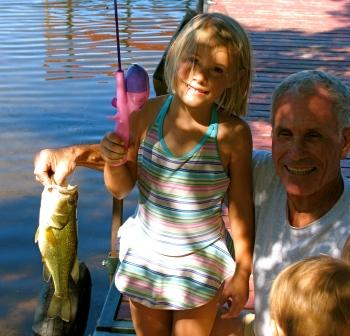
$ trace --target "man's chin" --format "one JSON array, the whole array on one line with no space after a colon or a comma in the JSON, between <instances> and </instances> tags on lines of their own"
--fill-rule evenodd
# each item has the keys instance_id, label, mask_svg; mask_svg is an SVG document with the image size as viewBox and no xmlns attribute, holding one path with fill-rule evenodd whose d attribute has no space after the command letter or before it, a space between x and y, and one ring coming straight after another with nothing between
<instances>
[{"instance_id":1,"label":"man's chin","mask_svg":"<svg viewBox=\"0 0 350 336\"><path fill-rule=\"evenodd\" d=\"M284 184L285 188L286 191L289 196L296 197L306 197L313 193L312 192L313 188L307 186L307 184L305 183L301 185L302 184L298 184L288 183L288 182Z\"/></svg>"}]
</instances>

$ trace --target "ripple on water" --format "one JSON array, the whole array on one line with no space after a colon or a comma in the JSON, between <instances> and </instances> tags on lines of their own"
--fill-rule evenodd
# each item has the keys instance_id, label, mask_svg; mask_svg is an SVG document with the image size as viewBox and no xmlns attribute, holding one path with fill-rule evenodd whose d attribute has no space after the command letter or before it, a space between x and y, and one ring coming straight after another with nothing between
<instances>
[{"instance_id":1,"label":"ripple on water","mask_svg":"<svg viewBox=\"0 0 350 336\"><path fill-rule=\"evenodd\" d=\"M0 171L0 211L1 215L0 258L0 323L1 335L29 335L38 292L42 283L40 255L34 241L34 235L38 222L41 186L34 181L32 160L35 152L42 148L63 146L75 143L97 143L105 132L114 128L114 124L106 118L115 112L111 105L111 100L115 93L114 72L117 68L113 0L41 0L21 1L0 0L0 118L1 122ZM145 67L151 78L164 50L188 7L195 8L196 1L149 1L143 0L127 1L118 1L122 63L124 70L132 63L137 63ZM108 251L111 217L111 198L104 187L101 173L79 168L70 179L70 183L78 183L80 193L78 210L79 222L79 257L87 263L93 278L92 304L88 328L91 333L102 305L108 284L107 275L100 263ZM125 202L126 217L133 212L137 195L135 191Z\"/></svg>"}]
</instances>

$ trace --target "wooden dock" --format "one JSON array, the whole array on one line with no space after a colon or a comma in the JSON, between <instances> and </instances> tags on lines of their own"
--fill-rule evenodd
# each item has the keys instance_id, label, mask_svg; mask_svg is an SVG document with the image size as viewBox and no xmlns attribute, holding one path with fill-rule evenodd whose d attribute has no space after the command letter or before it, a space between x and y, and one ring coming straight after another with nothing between
<instances>
[{"instance_id":1,"label":"wooden dock","mask_svg":"<svg viewBox=\"0 0 350 336\"><path fill-rule=\"evenodd\" d=\"M208 11L224 13L236 19L248 32L252 43L255 72L250 99L250 110L248 118L253 132L254 148L270 148L269 104L272 92L277 83L288 75L301 70L318 69L326 71L343 79L346 84L350 86L350 1L318 0L296 0L292 1L286 0L259 1L243 0L214 0L208 2ZM342 162L342 169L346 176L350 177L350 158Z\"/></svg>"},{"instance_id":2,"label":"wooden dock","mask_svg":"<svg viewBox=\"0 0 350 336\"><path fill-rule=\"evenodd\" d=\"M275 86L288 75L301 70L312 69L318 69L326 71L343 79L346 84L350 86L350 1L318 0L303 1L299 0L290 1L286 0L259 1L243 0L215 0L205 3L208 12L221 12L231 16L241 23L248 32L252 42L255 67L255 72L250 99L250 107L247 119L251 126L253 134L254 147L258 149L269 149L271 146L269 116L270 97ZM99 321L94 336L119 335L129 335L133 333L127 302L123 300L112 283ZM346 176L350 177L350 157L342 162L342 168Z\"/></svg>"}]
</instances>

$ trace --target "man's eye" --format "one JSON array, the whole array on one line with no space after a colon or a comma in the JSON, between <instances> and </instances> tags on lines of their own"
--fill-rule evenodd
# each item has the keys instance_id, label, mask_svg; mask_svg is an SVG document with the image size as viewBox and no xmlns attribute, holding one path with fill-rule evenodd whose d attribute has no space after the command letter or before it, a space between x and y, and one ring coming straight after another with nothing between
<instances>
[{"instance_id":1,"label":"man's eye","mask_svg":"<svg viewBox=\"0 0 350 336\"><path fill-rule=\"evenodd\" d=\"M306 134L306 137L311 138L320 138L323 136L318 132L310 132Z\"/></svg>"},{"instance_id":2,"label":"man's eye","mask_svg":"<svg viewBox=\"0 0 350 336\"><path fill-rule=\"evenodd\" d=\"M287 136L291 136L291 132L287 130L281 130L278 132L278 136L286 137Z\"/></svg>"}]
</instances>

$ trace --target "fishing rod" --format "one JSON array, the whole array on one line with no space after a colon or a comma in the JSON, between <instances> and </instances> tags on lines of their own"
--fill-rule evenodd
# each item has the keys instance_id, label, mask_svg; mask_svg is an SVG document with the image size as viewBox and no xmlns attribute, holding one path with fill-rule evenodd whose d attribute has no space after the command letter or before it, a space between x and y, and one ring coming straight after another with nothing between
<instances>
[{"instance_id":1,"label":"fishing rod","mask_svg":"<svg viewBox=\"0 0 350 336\"><path fill-rule=\"evenodd\" d=\"M118 71L122 71L121 64L121 60L120 45L119 28L118 10L117 2L118 1L114 0L114 6L115 22L116 36L117 52L118 70Z\"/></svg>"},{"instance_id":2,"label":"fishing rod","mask_svg":"<svg viewBox=\"0 0 350 336\"><path fill-rule=\"evenodd\" d=\"M117 109L117 114L112 118L116 120L116 126L115 131L122 139L126 148L128 149L130 132L129 127L129 118L131 113L141 108L149 97L149 77L145 69L135 63L129 68L125 76L122 67L120 47L118 8L117 0L114 0L115 25L116 33L117 55L118 68L115 73L116 87L116 95L111 104Z\"/></svg>"},{"instance_id":3,"label":"fishing rod","mask_svg":"<svg viewBox=\"0 0 350 336\"><path fill-rule=\"evenodd\" d=\"M115 132L124 142L125 147L128 148L129 144L130 131L129 126L129 118L132 112L140 109L149 97L149 77L145 69L135 63L129 68L125 76L122 67L120 47L119 25L117 2L118 1L114 0L115 28L116 32L117 58L118 67L115 72L116 92L115 96L112 100L112 104L116 109L116 114L111 118L116 121ZM106 260L101 263L107 268L111 281L118 264L118 253L116 246L117 233L122 222L123 202L113 197L113 207L111 233L111 248ZM125 163L126 159L123 161L115 166L120 165Z\"/></svg>"}]
</instances>

